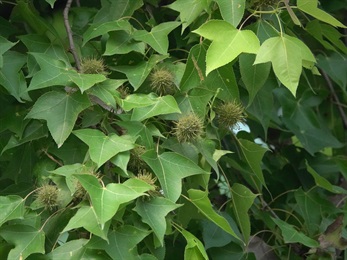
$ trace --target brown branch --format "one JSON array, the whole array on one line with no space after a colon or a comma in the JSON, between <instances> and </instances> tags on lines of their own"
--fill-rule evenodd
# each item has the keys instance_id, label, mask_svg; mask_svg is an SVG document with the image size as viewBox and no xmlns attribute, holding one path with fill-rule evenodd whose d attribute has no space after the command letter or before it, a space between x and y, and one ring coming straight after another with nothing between
<instances>
[{"instance_id":1,"label":"brown branch","mask_svg":"<svg viewBox=\"0 0 347 260\"><path fill-rule=\"evenodd\" d=\"M343 105L339 100L339 98L335 91L333 84L331 80L327 74L322 70L321 69L321 73L326 81L331 93L339 111L344 125L344 128L347 129L347 116L343 107Z\"/></svg>"},{"instance_id":2,"label":"brown branch","mask_svg":"<svg viewBox=\"0 0 347 260\"><path fill-rule=\"evenodd\" d=\"M64 22L65 28L68 36L70 49L69 50L72 54L74 58L75 62L76 65L75 65L78 72L81 70L79 57L78 56L75 47L73 39L73 37L68 17L70 8L71 8L71 4L73 0L68 0L65 7L63 12Z\"/></svg>"}]
</instances>

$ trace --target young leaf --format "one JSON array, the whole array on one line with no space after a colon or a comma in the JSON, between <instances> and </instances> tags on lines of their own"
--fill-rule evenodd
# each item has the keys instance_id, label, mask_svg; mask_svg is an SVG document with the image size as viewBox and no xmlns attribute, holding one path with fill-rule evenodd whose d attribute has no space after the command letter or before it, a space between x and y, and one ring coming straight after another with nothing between
<instances>
[{"instance_id":1,"label":"young leaf","mask_svg":"<svg viewBox=\"0 0 347 260\"><path fill-rule=\"evenodd\" d=\"M104 187L100 184L98 180L95 176L86 174L75 174L76 178L78 178L82 185L87 191L90 196L93 210L97 218L98 224L100 224L103 230L105 226L105 223L113 217L122 203L128 202L133 200L140 196L143 196L146 191L153 189L151 185L148 184L143 181L136 179L130 179L125 182L121 184L117 184L111 183Z\"/></svg>"},{"instance_id":2,"label":"young leaf","mask_svg":"<svg viewBox=\"0 0 347 260\"><path fill-rule=\"evenodd\" d=\"M167 23L162 23L152 28L150 32L148 32L145 30L140 30L136 31L133 33L133 37L135 40L144 42L148 44L156 51L160 54L165 55L167 54L169 43L168 38L168 34L173 30L181 24L178 22L165 22Z\"/></svg>"},{"instance_id":3,"label":"young leaf","mask_svg":"<svg viewBox=\"0 0 347 260\"><path fill-rule=\"evenodd\" d=\"M270 38L265 41L261 46L256 57L254 64L264 63L268 62L272 62L272 66L274 71L276 75L283 85L287 87L295 97L300 76L302 71L303 62L307 62L313 66L315 59L309 48L302 42L298 39L284 34L280 36Z\"/></svg>"},{"instance_id":4,"label":"young leaf","mask_svg":"<svg viewBox=\"0 0 347 260\"><path fill-rule=\"evenodd\" d=\"M259 41L257 37L252 31L248 30L238 30L228 22L219 20L211 20L204 24L200 27L192 32L194 32L212 41L210 46L207 51L206 58L206 76L212 71L234 60L239 54L244 53L252 53L256 54L260 46Z\"/></svg>"},{"instance_id":5,"label":"young leaf","mask_svg":"<svg viewBox=\"0 0 347 260\"><path fill-rule=\"evenodd\" d=\"M192 161L179 154L172 152L166 152L158 155L155 151L151 150L142 155L142 157L147 164L151 167L158 179L165 196L173 202L176 202L179 197L181 193L182 185L182 179L189 176L193 175L202 174L209 174Z\"/></svg>"},{"instance_id":6,"label":"young leaf","mask_svg":"<svg viewBox=\"0 0 347 260\"><path fill-rule=\"evenodd\" d=\"M38 230L31 226L18 224L16 225L7 225L0 228L0 235L9 243L14 245L14 248L10 251L7 259L26 259L30 255L34 253L40 253L45 254L44 244L45 240L45 235L42 230Z\"/></svg>"},{"instance_id":7,"label":"young leaf","mask_svg":"<svg viewBox=\"0 0 347 260\"><path fill-rule=\"evenodd\" d=\"M211 0L202 0L198 1L190 0L176 0L178 1L174 1L171 5L166 6L180 13L180 18L182 25L182 34L186 28L199 16L204 9L207 10L211 2Z\"/></svg>"},{"instance_id":8,"label":"young leaf","mask_svg":"<svg viewBox=\"0 0 347 260\"><path fill-rule=\"evenodd\" d=\"M69 94L62 92L55 91L51 91L40 96L29 113L27 114L26 118L42 119L47 121L47 125L50 132L55 142L57 143L58 147L62 146L64 142L70 134L74 126L78 116L80 112L87 108L91 105L87 95L83 95L77 92L73 94Z\"/></svg>"},{"instance_id":9,"label":"young leaf","mask_svg":"<svg viewBox=\"0 0 347 260\"><path fill-rule=\"evenodd\" d=\"M81 129L73 132L75 135L89 146L89 153L92 161L94 161L99 167L105 163L108 160L120 152L131 150L134 146L134 140L113 134L107 136L102 132L96 129Z\"/></svg>"},{"instance_id":10,"label":"young leaf","mask_svg":"<svg viewBox=\"0 0 347 260\"><path fill-rule=\"evenodd\" d=\"M303 233L297 230L295 227L280 219L271 217L271 218L280 229L285 243L301 243L301 244L311 248L319 247L319 243L315 240L307 236Z\"/></svg>"},{"instance_id":11,"label":"young leaf","mask_svg":"<svg viewBox=\"0 0 347 260\"><path fill-rule=\"evenodd\" d=\"M215 0L217 3L219 7L222 16L224 20L230 23L235 27L237 27L241 20L244 14L245 8L245 0Z\"/></svg>"},{"instance_id":12,"label":"young leaf","mask_svg":"<svg viewBox=\"0 0 347 260\"><path fill-rule=\"evenodd\" d=\"M231 190L231 194L233 202L233 208L234 214L239 225L244 239L244 244L248 244L249 237L251 232L250 219L248 212L249 209L252 205L257 195L253 194L248 188L240 184L236 183L232 186Z\"/></svg>"},{"instance_id":13,"label":"young leaf","mask_svg":"<svg viewBox=\"0 0 347 260\"><path fill-rule=\"evenodd\" d=\"M7 196L0 196L0 213L1 211L0 220L0 228L7 220L18 219L23 218L24 214L24 204L25 200L23 200L20 196L14 195L9 195Z\"/></svg>"},{"instance_id":14,"label":"young leaf","mask_svg":"<svg viewBox=\"0 0 347 260\"><path fill-rule=\"evenodd\" d=\"M164 237L167 226L165 216L170 212L181 206L181 205L173 203L173 202L165 198L160 197L156 197L149 200L137 200L136 207L133 209L142 217L142 221L146 223L151 227L159 241L162 247L164 245Z\"/></svg>"},{"instance_id":15,"label":"young leaf","mask_svg":"<svg viewBox=\"0 0 347 260\"><path fill-rule=\"evenodd\" d=\"M235 237L235 238L240 239L236 234L232 228L230 226L227 220L216 212L212 207L211 203L208 197L208 193L203 191L191 189L188 191L190 202L192 202L205 217L214 223L228 233Z\"/></svg>"},{"instance_id":16,"label":"young leaf","mask_svg":"<svg viewBox=\"0 0 347 260\"><path fill-rule=\"evenodd\" d=\"M345 28L347 27L344 25L334 17L322 10L317 7L318 3L318 0L297 0L297 7L302 11L316 18L317 19L332 25L336 27L340 27Z\"/></svg>"},{"instance_id":17,"label":"young leaf","mask_svg":"<svg viewBox=\"0 0 347 260\"><path fill-rule=\"evenodd\" d=\"M64 61L54 59L51 56L44 53L30 53L36 60L39 65L41 70L34 75L30 83L28 90L33 90L40 89L53 86L62 86L71 85L72 82L78 86L82 93L96 84L106 80L106 76L99 74L82 74L78 73L75 69L67 67Z\"/></svg>"}]
</instances>

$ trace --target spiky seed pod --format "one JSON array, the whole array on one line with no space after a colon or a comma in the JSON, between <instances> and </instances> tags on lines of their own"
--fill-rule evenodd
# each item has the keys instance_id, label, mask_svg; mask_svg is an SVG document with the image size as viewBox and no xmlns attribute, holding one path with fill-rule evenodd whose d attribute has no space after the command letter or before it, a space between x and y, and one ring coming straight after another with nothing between
<instances>
[{"instance_id":1,"label":"spiky seed pod","mask_svg":"<svg viewBox=\"0 0 347 260\"><path fill-rule=\"evenodd\" d=\"M164 68L159 68L161 69L156 69L151 73L149 78L150 82L150 85L153 91L159 95L171 95L175 93L176 87L174 81L174 77L172 73L168 70Z\"/></svg>"},{"instance_id":2,"label":"spiky seed pod","mask_svg":"<svg viewBox=\"0 0 347 260\"><path fill-rule=\"evenodd\" d=\"M126 98L130 93L130 92L129 88L122 85L122 86L117 89L118 93L119 92L122 99Z\"/></svg>"},{"instance_id":3,"label":"spiky seed pod","mask_svg":"<svg viewBox=\"0 0 347 260\"><path fill-rule=\"evenodd\" d=\"M177 121L175 126L173 130L174 130L174 134L179 142L181 143L186 142L191 142L196 140L200 138L204 131L203 130L203 122L196 114L192 113L182 117Z\"/></svg>"},{"instance_id":4,"label":"spiky seed pod","mask_svg":"<svg viewBox=\"0 0 347 260\"><path fill-rule=\"evenodd\" d=\"M141 156L146 150L144 146L135 146L135 148L130 151L130 159L128 165L129 169L133 171L137 171L139 170L147 167L147 165L143 160L141 157Z\"/></svg>"},{"instance_id":5,"label":"spiky seed pod","mask_svg":"<svg viewBox=\"0 0 347 260\"><path fill-rule=\"evenodd\" d=\"M92 58L83 58L81 62L81 73L86 74L100 74L105 75L107 74L106 69L106 67L103 60L102 59Z\"/></svg>"},{"instance_id":6,"label":"spiky seed pod","mask_svg":"<svg viewBox=\"0 0 347 260\"><path fill-rule=\"evenodd\" d=\"M46 209L50 209L51 210L56 206L58 205L59 193L59 192L58 188L54 185L44 184L46 185L44 185L38 189L36 196L38 201L45 206Z\"/></svg>"},{"instance_id":7,"label":"spiky seed pod","mask_svg":"<svg viewBox=\"0 0 347 260\"><path fill-rule=\"evenodd\" d=\"M272 7L274 7L281 1L277 0L254 0L250 2L250 5L252 8L261 9Z\"/></svg>"},{"instance_id":8,"label":"spiky seed pod","mask_svg":"<svg viewBox=\"0 0 347 260\"><path fill-rule=\"evenodd\" d=\"M152 186L155 190L157 187L155 184L156 180L157 182L157 177L152 177L152 173L151 173L144 169L141 170L140 169L136 177L136 178L141 180Z\"/></svg>"},{"instance_id":9,"label":"spiky seed pod","mask_svg":"<svg viewBox=\"0 0 347 260\"><path fill-rule=\"evenodd\" d=\"M227 102L223 104L222 104L216 108L217 119L220 127L228 128L234 126L236 123L245 121L244 106L243 108L242 104L234 100L235 101Z\"/></svg>"},{"instance_id":10,"label":"spiky seed pod","mask_svg":"<svg viewBox=\"0 0 347 260\"><path fill-rule=\"evenodd\" d=\"M74 200L79 201L83 200L83 199L87 193L86 191L79 181L77 181L75 187L75 191L73 195Z\"/></svg>"},{"instance_id":11,"label":"spiky seed pod","mask_svg":"<svg viewBox=\"0 0 347 260\"><path fill-rule=\"evenodd\" d=\"M157 180L157 177L152 177L152 173L151 173L144 169L140 170L135 178L139 179L145 182L153 187L153 190L149 190L148 193L150 195L153 197L157 197L162 195L161 194L158 190L159 190L158 186L155 184Z\"/></svg>"}]
</instances>

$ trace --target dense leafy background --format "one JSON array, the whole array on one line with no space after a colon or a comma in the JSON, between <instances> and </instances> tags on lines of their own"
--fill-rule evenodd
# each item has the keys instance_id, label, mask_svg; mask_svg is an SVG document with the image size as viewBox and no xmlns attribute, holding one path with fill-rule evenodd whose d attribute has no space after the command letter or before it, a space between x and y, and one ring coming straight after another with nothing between
<instances>
[{"instance_id":1,"label":"dense leafy background","mask_svg":"<svg viewBox=\"0 0 347 260\"><path fill-rule=\"evenodd\" d=\"M0 257L4 259L312 259L347 258L346 224L347 166L347 86L346 1L288 0L178 0L174 1L134 0L73 1L70 9L66 9L66 1L50 0L0 1ZM198 138L189 138L182 132L195 130ZM186 117L188 122L182 131L178 122ZM227 110L226 104L234 104L233 110ZM240 121L235 125L226 125L233 120ZM64 20L64 8L69 18Z\"/></svg>"}]
</instances>

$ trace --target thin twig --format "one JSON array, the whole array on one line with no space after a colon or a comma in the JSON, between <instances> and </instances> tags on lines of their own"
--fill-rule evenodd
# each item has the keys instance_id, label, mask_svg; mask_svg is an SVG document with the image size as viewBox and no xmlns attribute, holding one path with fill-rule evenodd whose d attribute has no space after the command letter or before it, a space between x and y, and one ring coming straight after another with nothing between
<instances>
[{"instance_id":1,"label":"thin twig","mask_svg":"<svg viewBox=\"0 0 347 260\"><path fill-rule=\"evenodd\" d=\"M76 51L73 39L73 37L71 29L69 22L69 18L68 18L70 7L71 9L71 4L73 0L68 0L65 7L63 12L64 22L65 28L68 36L70 49L69 50L72 54L74 58L76 66L77 71L80 71L81 69L80 65L80 61Z\"/></svg>"},{"instance_id":2,"label":"thin twig","mask_svg":"<svg viewBox=\"0 0 347 260\"><path fill-rule=\"evenodd\" d=\"M56 163L60 166L63 166L63 164L57 160L51 155L46 151L48 150L43 150L43 151L48 158L52 160L52 161Z\"/></svg>"},{"instance_id":3,"label":"thin twig","mask_svg":"<svg viewBox=\"0 0 347 260\"><path fill-rule=\"evenodd\" d=\"M78 0L76 0L76 6L78 7L82 6L80 4L80 1Z\"/></svg>"},{"instance_id":4,"label":"thin twig","mask_svg":"<svg viewBox=\"0 0 347 260\"><path fill-rule=\"evenodd\" d=\"M337 106L341 116L344 126L345 129L347 129L347 116L343 107L343 104L341 104L338 96L335 91L333 84L328 75L322 70L321 69L321 73L325 79L332 95L335 102Z\"/></svg>"}]
</instances>

